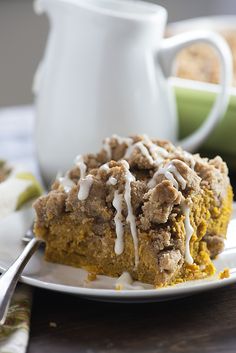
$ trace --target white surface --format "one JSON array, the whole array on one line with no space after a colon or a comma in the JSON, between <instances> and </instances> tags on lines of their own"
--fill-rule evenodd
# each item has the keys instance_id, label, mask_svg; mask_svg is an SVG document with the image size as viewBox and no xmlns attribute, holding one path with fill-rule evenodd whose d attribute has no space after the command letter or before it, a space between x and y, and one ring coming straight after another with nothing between
<instances>
[{"instance_id":1,"label":"white surface","mask_svg":"<svg viewBox=\"0 0 236 353\"><path fill-rule=\"evenodd\" d=\"M181 21L174 22L169 24L167 28L167 30L173 32L173 34L175 34L180 33L184 31L195 30L199 30L199 28L203 30L223 31L228 30L235 30L236 28L236 15L222 15L220 16L213 16L201 17L193 18Z\"/></svg>"},{"instance_id":2,"label":"white surface","mask_svg":"<svg viewBox=\"0 0 236 353\"><path fill-rule=\"evenodd\" d=\"M226 247L223 253L214 261L217 271L216 275L207 279L203 280L190 281L182 284L160 289L154 289L149 285L134 282L130 287L132 289L118 291L114 289L117 284L117 279L104 276L99 276L95 281L87 282L87 272L83 270L56 264L48 263L43 260L43 253L42 249L37 252L31 260L24 272L21 281L34 286L78 295L98 300L119 301L157 301L170 300L174 298L193 294L201 291L213 289L236 282L236 207L234 204L234 211L233 218L229 226ZM21 237L31 224L33 217L33 212L30 208L15 213L1 221L0 225L0 269L6 269L22 250ZM230 268L230 278L221 280L217 278L217 274L226 268ZM141 287L142 285L143 289L137 289Z\"/></svg>"},{"instance_id":3,"label":"white surface","mask_svg":"<svg viewBox=\"0 0 236 353\"><path fill-rule=\"evenodd\" d=\"M33 106L17 106L19 107L0 108L0 159L6 160L12 164L15 164L24 166L24 170L30 171L31 172L39 177L39 175L36 160L34 144L33 138L34 126L34 110Z\"/></svg>"},{"instance_id":4,"label":"white surface","mask_svg":"<svg viewBox=\"0 0 236 353\"><path fill-rule=\"evenodd\" d=\"M33 98L31 92L33 74L42 55L48 31L48 22L45 16L36 16L33 10L33 0L0 0L0 93L0 106L9 105L24 104L32 102ZM152 0L160 5L166 7L168 11L168 18L171 22L192 17L215 14L236 14L235 0L206 0Z\"/></svg>"},{"instance_id":5,"label":"white surface","mask_svg":"<svg viewBox=\"0 0 236 353\"><path fill-rule=\"evenodd\" d=\"M104 138L115 133L122 136L147 133L151 136L176 142L178 132L175 99L168 79L175 55L184 47L198 41L208 42L216 49L221 60L222 70L221 84L222 88L214 106L208 118L198 131L183 141L185 149L193 150L208 136L226 109L228 100L228 86L231 76L230 53L225 43L216 34L206 33L182 34L177 38L163 39L167 15L165 9L155 4L134 1L90 0L70 1L37 0L37 9L48 14L51 24L51 31L49 35L44 57L35 77L36 105L37 109L36 143L42 174L48 183L54 178L58 171L64 171L68 169L76 154L80 154L98 151Z\"/></svg>"},{"instance_id":6,"label":"white surface","mask_svg":"<svg viewBox=\"0 0 236 353\"><path fill-rule=\"evenodd\" d=\"M173 87L178 87L186 89L198 91L207 92L218 94L220 90L220 86L217 84L204 82L192 80L185 79L174 77L173 76L170 80ZM236 96L236 87L230 87L230 96Z\"/></svg>"},{"instance_id":7,"label":"white surface","mask_svg":"<svg viewBox=\"0 0 236 353\"><path fill-rule=\"evenodd\" d=\"M27 190L30 185L32 185L32 181L31 180L27 180L21 179L14 177L9 177L8 179L0 183L0 193L1 197L0 208L0 219L1 219L16 210L18 201L19 198L22 193Z\"/></svg>"}]
</instances>

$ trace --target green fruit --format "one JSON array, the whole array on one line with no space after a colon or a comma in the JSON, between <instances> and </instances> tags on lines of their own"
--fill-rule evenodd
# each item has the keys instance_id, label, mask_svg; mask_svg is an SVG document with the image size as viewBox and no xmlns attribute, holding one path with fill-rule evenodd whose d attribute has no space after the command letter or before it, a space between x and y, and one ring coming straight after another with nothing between
<instances>
[{"instance_id":1,"label":"green fruit","mask_svg":"<svg viewBox=\"0 0 236 353\"><path fill-rule=\"evenodd\" d=\"M0 168L2 168L6 165L6 161L5 160L1 160L0 158Z\"/></svg>"},{"instance_id":2,"label":"green fruit","mask_svg":"<svg viewBox=\"0 0 236 353\"><path fill-rule=\"evenodd\" d=\"M32 182L19 196L17 202L16 209L19 209L23 204L32 199L38 197L42 194L43 191L41 186L37 180L31 173L26 172L22 172L15 175L15 178L25 180L31 181Z\"/></svg>"}]
</instances>

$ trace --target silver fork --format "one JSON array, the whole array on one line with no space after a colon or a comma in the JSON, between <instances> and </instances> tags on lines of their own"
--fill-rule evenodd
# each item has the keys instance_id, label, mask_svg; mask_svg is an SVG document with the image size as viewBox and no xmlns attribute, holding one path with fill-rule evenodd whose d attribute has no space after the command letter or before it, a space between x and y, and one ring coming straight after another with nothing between
<instances>
[{"instance_id":1,"label":"silver fork","mask_svg":"<svg viewBox=\"0 0 236 353\"><path fill-rule=\"evenodd\" d=\"M39 247L42 242L41 240L34 238L33 227L31 227L26 233L22 239L23 242L27 243L27 244L22 252L19 256L7 270L1 275L0 280L0 325L3 325L6 319L7 313L11 299L14 293L16 285L23 270L26 265L34 253Z\"/></svg>"}]
</instances>

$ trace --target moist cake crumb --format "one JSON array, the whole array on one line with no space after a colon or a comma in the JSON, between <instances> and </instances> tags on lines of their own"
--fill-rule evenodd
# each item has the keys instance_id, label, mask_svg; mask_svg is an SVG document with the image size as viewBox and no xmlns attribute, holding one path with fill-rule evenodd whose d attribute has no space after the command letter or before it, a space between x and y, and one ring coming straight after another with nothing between
<instances>
[{"instance_id":1,"label":"moist cake crumb","mask_svg":"<svg viewBox=\"0 0 236 353\"><path fill-rule=\"evenodd\" d=\"M232 189L229 182L227 166L219 156L213 159L202 158L197 154L193 155L167 141L152 139L145 135L139 135L127 138L114 135L110 138L106 138L100 152L77 157L74 165L64 176L55 181L50 192L38 199L34 205L36 212L35 235L46 242L45 256L46 260L83 268L94 274L102 274L116 277L127 271L136 280L152 284L158 287L190 279L203 278L213 274L215 270L211 260L223 250L227 227L232 209Z\"/></svg>"},{"instance_id":2,"label":"moist cake crumb","mask_svg":"<svg viewBox=\"0 0 236 353\"><path fill-rule=\"evenodd\" d=\"M219 279L223 279L231 277L230 276L230 272L228 268L225 268L224 270L219 273Z\"/></svg>"}]
</instances>

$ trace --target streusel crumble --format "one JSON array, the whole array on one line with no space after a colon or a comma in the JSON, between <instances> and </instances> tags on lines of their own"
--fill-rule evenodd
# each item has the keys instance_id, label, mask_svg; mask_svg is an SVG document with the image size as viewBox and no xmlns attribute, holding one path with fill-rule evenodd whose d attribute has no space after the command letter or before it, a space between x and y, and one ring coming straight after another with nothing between
<instances>
[{"instance_id":1,"label":"streusel crumble","mask_svg":"<svg viewBox=\"0 0 236 353\"><path fill-rule=\"evenodd\" d=\"M83 268L94 274L102 274L119 277L123 272L127 272L136 280L153 284L157 287L192 279L203 278L213 274L215 270L211 259L222 251L232 207L232 189L229 182L227 166L219 156L210 160L201 157L197 154L193 155L166 141L154 140L144 136L124 138L115 135L106 139L100 152L77 157L74 166L62 177L55 181L50 192L36 201L35 206L37 217L35 225L35 234L46 242L45 260Z\"/></svg>"}]
</instances>

